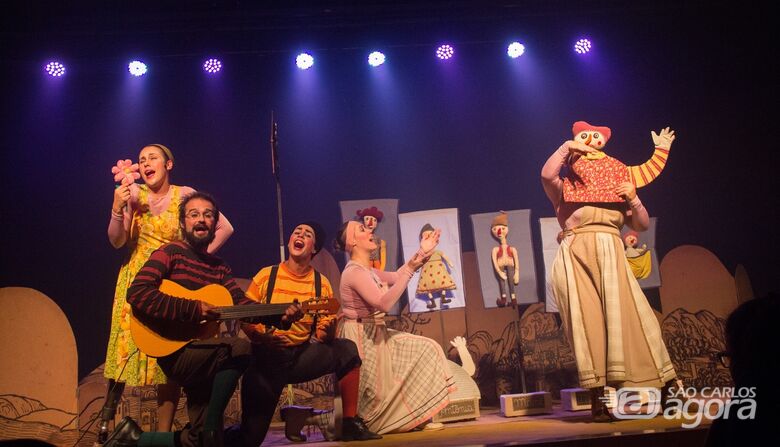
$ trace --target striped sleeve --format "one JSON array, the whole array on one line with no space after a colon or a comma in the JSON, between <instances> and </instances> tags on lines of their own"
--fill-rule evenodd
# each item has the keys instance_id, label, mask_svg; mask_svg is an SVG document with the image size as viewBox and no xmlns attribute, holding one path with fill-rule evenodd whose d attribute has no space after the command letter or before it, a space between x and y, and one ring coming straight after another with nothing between
<instances>
[{"instance_id":1,"label":"striped sleeve","mask_svg":"<svg viewBox=\"0 0 780 447\"><path fill-rule=\"evenodd\" d=\"M171 251L172 245L166 245L153 253L138 273L127 292L127 301L134 311L153 318L191 322L199 322L201 318L200 306L199 301L179 298L160 292L159 288L164 278L168 277L172 264L173 257Z\"/></svg>"}]
</instances>

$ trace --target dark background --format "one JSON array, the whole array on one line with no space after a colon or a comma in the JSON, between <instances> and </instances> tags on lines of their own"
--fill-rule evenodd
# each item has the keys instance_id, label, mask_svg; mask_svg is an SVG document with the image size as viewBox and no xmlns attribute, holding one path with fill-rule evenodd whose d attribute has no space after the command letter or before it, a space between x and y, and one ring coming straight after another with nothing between
<instances>
[{"instance_id":1,"label":"dark background","mask_svg":"<svg viewBox=\"0 0 780 447\"><path fill-rule=\"evenodd\" d=\"M459 208L463 250L474 250L469 215L501 209L532 209L532 219L553 215L538 178L542 164L561 142L571 137L571 124L578 119L613 128L606 151L630 165L644 162L653 152L650 132L670 125L678 134L665 173L638 193L652 215L659 217L657 248L660 256L682 244L699 244L713 251L732 273L739 263L746 267L758 295L774 289L777 207L774 177L776 170L776 43L768 40L773 27L766 3L565 1L425 2L253 2L226 1L136 2L5 2L2 23L2 82L0 286L28 286L42 291L58 303L69 318L78 342L80 378L103 361L116 274L126 250L113 250L106 238L112 195L111 167L119 157L136 159L140 148L151 141L169 145L176 158L172 182L212 192L237 230L220 253L243 278L278 260L275 193L269 150L270 111L277 113L285 224L316 218L333 234L339 223L338 200L398 197L401 212L452 207ZM43 75L41 68L51 58L65 63L69 72L58 80ZM432 57L436 46L445 40L456 46L456 58L444 64ZM220 57L225 65L218 77L207 77L199 67L208 56ZM143 59L151 69L145 77L131 79L125 67L132 58ZM315 66L306 72L295 69L294 56L305 48L315 56ZM584 58L573 53L572 44L580 36L589 36L596 48ZM527 46L526 54L515 61L505 56L507 43L517 38ZM374 47L383 50L389 62L373 70L364 61Z\"/></svg>"}]
</instances>

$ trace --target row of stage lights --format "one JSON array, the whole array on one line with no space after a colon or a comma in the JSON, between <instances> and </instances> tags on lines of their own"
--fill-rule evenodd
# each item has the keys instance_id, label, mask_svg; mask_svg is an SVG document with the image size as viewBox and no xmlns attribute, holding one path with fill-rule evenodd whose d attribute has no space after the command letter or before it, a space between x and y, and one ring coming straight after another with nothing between
<instances>
[{"instance_id":1,"label":"row of stage lights","mask_svg":"<svg viewBox=\"0 0 780 447\"><path fill-rule=\"evenodd\" d=\"M52 77L60 77L66 74L66 67L58 61L51 61L44 68L45 72ZM130 74L137 77L142 76L147 73L148 69L147 65L143 61L135 60L128 64L128 70ZM438 59L445 61L454 57L455 53L455 49L452 45L444 44L436 48L435 54ZM223 64L219 59L213 58L205 60L202 67L204 71L209 74L215 74L221 71ZM299 69L304 70L311 68L314 64L314 59L312 55L306 52L299 54L296 58L296 64ZM525 46L519 42L513 42L507 46L507 55L511 58L516 59L523 55L525 51ZM578 54L585 54L589 52L592 46L591 41L583 37L574 43L574 51ZM368 55L368 64L373 67L378 67L385 63L386 57L382 52L374 51Z\"/></svg>"}]
</instances>

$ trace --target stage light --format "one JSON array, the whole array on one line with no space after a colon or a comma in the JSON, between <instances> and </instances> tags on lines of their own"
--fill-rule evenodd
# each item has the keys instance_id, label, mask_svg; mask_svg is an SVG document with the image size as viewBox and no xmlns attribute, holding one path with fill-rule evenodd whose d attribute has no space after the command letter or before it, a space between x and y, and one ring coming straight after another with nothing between
<instances>
[{"instance_id":1,"label":"stage light","mask_svg":"<svg viewBox=\"0 0 780 447\"><path fill-rule=\"evenodd\" d=\"M134 76L139 77L147 73L148 68L146 64L138 60L134 60L128 64L128 72Z\"/></svg>"},{"instance_id":2,"label":"stage light","mask_svg":"<svg viewBox=\"0 0 780 447\"><path fill-rule=\"evenodd\" d=\"M306 53L302 53L297 56L296 60L296 64L299 69L305 70L313 66L314 62L314 58L310 54Z\"/></svg>"},{"instance_id":3,"label":"stage light","mask_svg":"<svg viewBox=\"0 0 780 447\"><path fill-rule=\"evenodd\" d=\"M437 58L442 60L446 60L452 58L454 54L454 48L448 44L444 44L437 48L436 53Z\"/></svg>"},{"instance_id":4,"label":"stage light","mask_svg":"<svg viewBox=\"0 0 780 447\"><path fill-rule=\"evenodd\" d=\"M512 42L507 49L507 53L512 59L517 58L524 54L525 49L524 45L518 42Z\"/></svg>"},{"instance_id":5,"label":"stage light","mask_svg":"<svg viewBox=\"0 0 780 447\"><path fill-rule=\"evenodd\" d=\"M574 50L579 54L583 54L587 53L591 50L592 44L590 40L585 38L582 38L577 41L574 45Z\"/></svg>"},{"instance_id":6,"label":"stage light","mask_svg":"<svg viewBox=\"0 0 780 447\"><path fill-rule=\"evenodd\" d=\"M378 51L373 51L375 52L370 53L368 57L368 63L373 67L377 67L381 65L385 62L385 55L382 53Z\"/></svg>"},{"instance_id":7,"label":"stage light","mask_svg":"<svg viewBox=\"0 0 780 447\"><path fill-rule=\"evenodd\" d=\"M51 61L45 66L45 70L47 74L53 77L60 77L64 75L66 71L66 69L64 65L57 61Z\"/></svg>"},{"instance_id":8,"label":"stage light","mask_svg":"<svg viewBox=\"0 0 780 447\"><path fill-rule=\"evenodd\" d=\"M219 72L222 68L222 62L218 59L214 58L210 58L205 61L203 65L203 68L207 73L212 74Z\"/></svg>"}]
</instances>

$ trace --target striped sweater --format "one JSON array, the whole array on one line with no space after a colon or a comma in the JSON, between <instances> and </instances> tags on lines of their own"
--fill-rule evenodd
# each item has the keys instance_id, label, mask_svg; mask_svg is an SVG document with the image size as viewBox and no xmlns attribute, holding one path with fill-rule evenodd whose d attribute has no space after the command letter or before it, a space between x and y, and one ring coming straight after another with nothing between
<instances>
[{"instance_id":1,"label":"striped sweater","mask_svg":"<svg viewBox=\"0 0 780 447\"><path fill-rule=\"evenodd\" d=\"M233 278L231 269L219 258L209 254L196 252L186 242L178 241L164 245L153 253L136 276L127 293L127 301L132 307L134 312L139 312L152 318L198 323L201 319L200 301L181 298L162 293L159 289L163 279L168 279L190 290L196 290L210 284L220 284L229 290L235 304L244 304L253 303L244 294Z\"/></svg>"}]
</instances>

